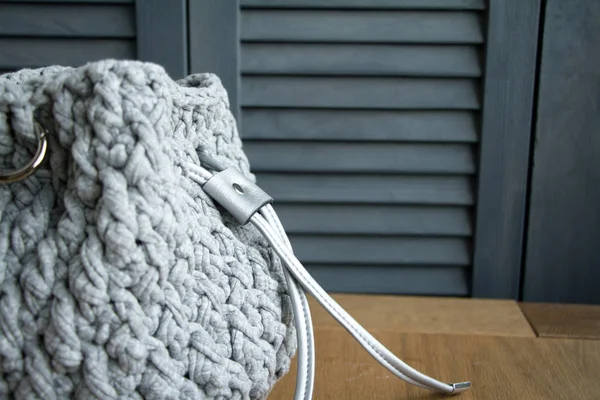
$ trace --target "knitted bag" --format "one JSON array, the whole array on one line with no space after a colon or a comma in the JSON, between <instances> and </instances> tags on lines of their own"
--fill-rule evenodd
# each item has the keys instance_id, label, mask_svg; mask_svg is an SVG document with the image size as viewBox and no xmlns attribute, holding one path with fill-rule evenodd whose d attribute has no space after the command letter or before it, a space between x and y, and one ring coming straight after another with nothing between
<instances>
[{"instance_id":1,"label":"knitted bag","mask_svg":"<svg viewBox=\"0 0 600 400\"><path fill-rule=\"evenodd\" d=\"M0 169L0 272L0 398L33 399L206 399L265 399L277 380L288 371L291 358L299 347L299 380L305 383L296 391L296 398L311 398L314 373L313 333L305 297L297 281L318 299L380 361L397 366L394 373L412 383L448 393L459 391L460 386L438 383L393 358L325 294L293 256L286 237L270 206L253 209L242 222L222 199L207 194L212 172L235 171L247 189L256 189L228 103L227 94L216 75L199 74L174 82L160 66L143 62L106 60L77 68L55 67L21 71L0 76ZM5 179L21 167L30 172Z\"/></svg>"}]
</instances>

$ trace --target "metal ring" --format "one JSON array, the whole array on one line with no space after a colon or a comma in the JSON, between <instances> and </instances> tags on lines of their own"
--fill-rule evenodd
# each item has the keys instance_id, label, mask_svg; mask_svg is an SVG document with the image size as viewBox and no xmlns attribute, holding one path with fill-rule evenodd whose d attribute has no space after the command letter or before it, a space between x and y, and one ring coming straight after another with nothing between
<instances>
[{"instance_id":1,"label":"metal ring","mask_svg":"<svg viewBox=\"0 0 600 400\"><path fill-rule=\"evenodd\" d=\"M48 144L47 143L47 131L35 120L34 127L38 140L38 145L36 153L28 163L19 169L6 171L0 169L0 184L11 183L25 179L31 175L37 170L44 160L46 156Z\"/></svg>"}]
</instances>

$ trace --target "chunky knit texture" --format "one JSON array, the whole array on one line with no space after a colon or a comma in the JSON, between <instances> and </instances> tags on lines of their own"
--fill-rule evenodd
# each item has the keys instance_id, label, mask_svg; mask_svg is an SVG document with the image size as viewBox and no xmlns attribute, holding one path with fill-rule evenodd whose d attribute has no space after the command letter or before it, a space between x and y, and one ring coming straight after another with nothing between
<instances>
[{"instance_id":1,"label":"chunky knit texture","mask_svg":"<svg viewBox=\"0 0 600 400\"><path fill-rule=\"evenodd\" d=\"M51 171L47 180L35 175L22 182L0 186L0 398L33 399L144 399L265 398L277 379L286 373L297 344L281 263L264 239L251 227L239 227L186 174L185 163L198 163L197 151L206 151L227 166L235 166L253 180L228 103L227 94L216 76L202 73L174 83L160 66L141 62L106 60L77 68L51 67L0 76L0 167L17 167L29 160L35 148L33 116L49 130L50 154L44 167Z\"/></svg>"}]
</instances>

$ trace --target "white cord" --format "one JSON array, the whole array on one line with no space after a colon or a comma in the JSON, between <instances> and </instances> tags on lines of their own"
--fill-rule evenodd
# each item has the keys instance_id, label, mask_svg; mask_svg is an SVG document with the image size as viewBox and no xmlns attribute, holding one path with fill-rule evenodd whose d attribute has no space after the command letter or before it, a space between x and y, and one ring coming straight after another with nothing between
<instances>
[{"instance_id":1,"label":"white cord","mask_svg":"<svg viewBox=\"0 0 600 400\"><path fill-rule=\"evenodd\" d=\"M193 180L200 185L203 185L214 175L201 166L191 163L184 162L181 166L184 168L184 172Z\"/></svg>"},{"instance_id":2,"label":"white cord","mask_svg":"<svg viewBox=\"0 0 600 400\"><path fill-rule=\"evenodd\" d=\"M277 215L271 205L267 205L261 208L260 212L253 215L250 221L265 237L269 242L286 267L284 271L292 303L297 328L299 352L298 359L298 384L296 390L295 400L311 399L314 383L314 341L312 325L308 303L300 285L313 295L320 304L378 361L392 373L411 384L424 388L448 394L454 394L465 390L470 386L469 382L450 384L439 381L420 372L411 367L393 354L355 320L320 287L294 255L289 240ZM213 175L201 166L189 164L185 165L188 176L202 185Z\"/></svg>"},{"instance_id":3,"label":"white cord","mask_svg":"<svg viewBox=\"0 0 600 400\"><path fill-rule=\"evenodd\" d=\"M411 367L395 356L360 325L320 287L308 273L294 255L289 252L276 237L275 233L268 222L260 214L255 214L250 220L269 241L278 255L286 264L294 276L304 287L310 293L330 312L332 316L354 336L368 352L390 371L402 379L414 385L445 393L454 393L454 386L437 380L425 375Z\"/></svg>"},{"instance_id":4,"label":"white cord","mask_svg":"<svg viewBox=\"0 0 600 400\"><path fill-rule=\"evenodd\" d=\"M298 348L296 388L294 398L296 400L311 400L314 388L315 356L314 335L309 305L304 290L295 280L285 265L283 270L287 285L295 321ZM279 219L271 205L262 208L260 212L279 237L275 236L271 240L279 241L279 245L293 252L291 244ZM200 185L204 185L213 175L202 166L185 162L182 166L186 175Z\"/></svg>"},{"instance_id":5,"label":"white cord","mask_svg":"<svg viewBox=\"0 0 600 400\"><path fill-rule=\"evenodd\" d=\"M315 349L313 328L309 305L305 293L303 289L290 273L287 267L284 265L284 272L293 309L297 334L298 350L296 387L294 399L299 400L303 399L308 400L312 399L314 387L315 361ZM260 212L273 229L279 236L280 243L291 252L293 252L291 244L279 219L272 206L268 205L262 208Z\"/></svg>"}]
</instances>

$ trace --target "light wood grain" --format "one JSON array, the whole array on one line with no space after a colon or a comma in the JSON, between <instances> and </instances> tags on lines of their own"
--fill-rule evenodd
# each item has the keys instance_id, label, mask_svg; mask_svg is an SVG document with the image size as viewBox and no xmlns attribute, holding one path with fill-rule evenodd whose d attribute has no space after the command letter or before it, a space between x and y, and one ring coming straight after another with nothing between
<instances>
[{"instance_id":1,"label":"light wood grain","mask_svg":"<svg viewBox=\"0 0 600 400\"><path fill-rule=\"evenodd\" d=\"M453 381L472 380L472 389L454 398L462 400L516 400L597 400L600 392L600 381L597 376L600 369L600 341L504 337L494 336L446 335L386 332L379 332L375 335L395 353L410 365L443 381ZM439 399L443 397L405 383L384 369L343 330L321 328L316 330L317 364L315 399L392 399L397 400L420 399ZM277 383L269 399L288 399L292 397L295 385L295 366L289 374Z\"/></svg>"},{"instance_id":2,"label":"light wood grain","mask_svg":"<svg viewBox=\"0 0 600 400\"><path fill-rule=\"evenodd\" d=\"M356 319L368 329L402 332L442 333L449 334L513 336L522 337L536 337L516 302L508 300L497 300L400 296L333 294L334 299ZM330 328L339 326L336 321L311 297L309 300L315 326L319 328Z\"/></svg>"},{"instance_id":3,"label":"light wood grain","mask_svg":"<svg viewBox=\"0 0 600 400\"><path fill-rule=\"evenodd\" d=\"M534 329L538 336L546 338L568 338L591 339L600 340L600 306L571 304L533 303L521 303L520 307Z\"/></svg>"}]
</instances>

